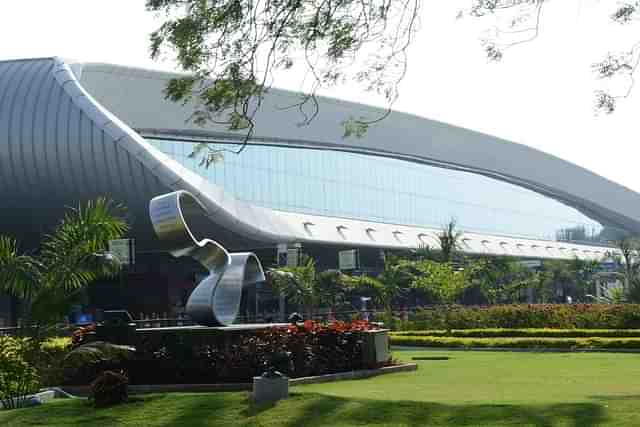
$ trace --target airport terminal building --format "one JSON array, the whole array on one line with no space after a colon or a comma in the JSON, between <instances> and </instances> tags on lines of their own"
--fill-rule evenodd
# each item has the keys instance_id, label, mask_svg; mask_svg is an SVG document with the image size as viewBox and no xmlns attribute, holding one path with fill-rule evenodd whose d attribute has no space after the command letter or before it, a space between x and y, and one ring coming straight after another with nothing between
<instances>
[{"instance_id":1,"label":"airport terminal building","mask_svg":"<svg viewBox=\"0 0 640 427\"><path fill-rule=\"evenodd\" d=\"M244 137L220 125L197 126L188 120L195 106L166 101L162 89L175 74L106 64L81 63L54 57L0 62L0 233L16 236L24 248L35 247L41 236L60 220L64 207L105 195L126 205L131 238L135 239L137 263L127 270L126 285L97 292L106 307L125 304L133 313L169 310L192 287L198 273L192 262L170 259L155 236L149 220L148 203L156 195L186 189L200 200L208 214L191 225L199 238L212 238L232 251L255 251L267 267L278 262L278 254L293 248L316 256L323 267L338 268L338 252L357 248L362 269L377 267L382 249L407 249L425 245L438 249L437 232L453 217L464 234L462 251L472 254L504 255L530 259L601 259L613 238L640 232L640 195L574 164L525 146L446 124L395 111L361 137L344 138L342 122L348 118L377 118L382 111L364 105L319 97L320 114L308 125L300 127L299 94L282 90L270 89L255 119L255 134L240 154L234 154ZM190 153L198 142L207 142L223 153L220 160L205 168ZM0 318L11 304L0 296Z\"/></svg>"}]
</instances>

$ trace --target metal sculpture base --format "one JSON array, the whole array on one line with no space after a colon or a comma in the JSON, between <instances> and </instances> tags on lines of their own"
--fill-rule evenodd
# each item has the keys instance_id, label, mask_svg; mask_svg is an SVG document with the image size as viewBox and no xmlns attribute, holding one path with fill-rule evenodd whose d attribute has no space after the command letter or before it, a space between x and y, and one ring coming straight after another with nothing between
<instances>
[{"instance_id":1,"label":"metal sculpture base","mask_svg":"<svg viewBox=\"0 0 640 427\"><path fill-rule=\"evenodd\" d=\"M203 326L229 326L236 320L239 311L243 287L266 280L259 258L254 253L228 253L224 247L214 240L209 239L197 240L186 223L185 212L190 217L197 216L203 218L208 216L205 207L190 193L183 190L155 197L150 201L149 210L152 225L158 237L169 245L169 251L174 257L189 256L195 259L209 271L209 275L199 283L188 299L186 311L193 321Z\"/></svg>"}]
</instances>

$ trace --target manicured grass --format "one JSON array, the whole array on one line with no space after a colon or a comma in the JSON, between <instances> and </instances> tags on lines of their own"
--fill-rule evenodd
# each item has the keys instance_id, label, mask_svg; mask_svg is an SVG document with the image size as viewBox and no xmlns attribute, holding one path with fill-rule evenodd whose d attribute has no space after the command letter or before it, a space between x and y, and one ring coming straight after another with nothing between
<instances>
[{"instance_id":1,"label":"manicured grass","mask_svg":"<svg viewBox=\"0 0 640 427\"><path fill-rule=\"evenodd\" d=\"M432 350L418 351L412 350L394 351L394 356L402 361L411 361L418 364L418 371L379 376L365 381L347 381L296 387L296 391L315 392L343 397L359 397L389 400L406 400L461 404L466 403L546 404L590 401L596 396L619 398L623 396L636 395L640 398L640 384L634 379L640 376L640 354L592 353L563 353L442 351ZM411 360L421 356L448 356L450 360Z\"/></svg>"},{"instance_id":2,"label":"manicured grass","mask_svg":"<svg viewBox=\"0 0 640 427\"><path fill-rule=\"evenodd\" d=\"M393 402L358 398L351 399L313 394L297 394L277 404L250 408L241 394L200 394L152 395L134 398L130 403L111 408L95 410L80 402L57 402L48 404L46 408L0 413L0 423L6 427L39 425L46 426L82 425L95 427L104 426L186 426L190 427L219 426L253 426L276 427L323 426L554 426L564 425L586 427L600 425L607 420L607 414L600 404L588 403L562 404L544 406L526 405L457 405L407 401ZM623 426L634 425L632 418L627 418L628 423L608 424ZM634 410L630 405L624 410Z\"/></svg>"},{"instance_id":3,"label":"manicured grass","mask_svg":"<svg viewBox=\"0 0 640 427\"><path fill-rule=\"evenodd\" d=\"M640 387L636 380L640 374L640 355L595 353L582 354L414 351L396 351L395 356L404 361L421 356L450 356L449 360L418 361L418 372L393 374L365 380L339 382L295 387L292 398L274 405L255 407L249 406L244 393L192 394L170 394L133 397L131 403L101 410L94 410L83 401L59 401L38 408L0 413L0 425L17 426L33 425L150 426L376 426L606 426L640 426Z\"/></svg>"}]
</instances>

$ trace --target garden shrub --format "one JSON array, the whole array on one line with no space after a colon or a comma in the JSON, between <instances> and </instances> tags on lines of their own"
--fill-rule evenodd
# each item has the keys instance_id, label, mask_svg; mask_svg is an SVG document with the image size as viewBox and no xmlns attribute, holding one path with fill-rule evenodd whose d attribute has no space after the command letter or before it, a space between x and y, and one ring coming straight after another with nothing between
<instances>
[{"instance_id":1,"label":"garden shrub","mask_svg":"<svg viewBox=\"0 0 640 427\"><path fill-rule=\"evenodd\" d=\"M71 350L71 340L67 337L53 337L43 340L29 358L29 362L37 369L41 382L42 386L58 386L64 382L63 362L66 356Z\"/></svg>"},{"instance_id":2,"label":"garden shrub","mask_svg":"<svg viewBox=\"0 0 640 427\"><path fill-rule=\"evenodd\" d=\"M103 371L91 384L91 398L96 407L103 407L110 406L125 402L128 398L128 379L122 372L108 371Z\"/></svg>"},{"instance_id":3,"label":"garden shrub","mask_svg":"<svg viewBox=\"0 0 640 427\"><path fill-rule=\"evenodd\" d=\"M597 329L635 329L640 328L640 305L634 304L622 304L618 305L598 304L522 304L518 305L468 306L436 306L417 310L409 316L409 321L402 323L403 330L448 329L525 328Z\"/></svg>"},{"instance_id":4,"label":"garden shrub","mask_svg":"<svg viewBox=\"0 0 640 427\"><path fill-rule=\"evenodd\" d=\"M0 336L0 399L4 408L9 409L20 407L26 400L26 396L37 392L39 385L39 379L37 371L34 367L27 362L26 357L28 341L24 338L2 337Z\"/></svg>"},{"instance_id":5,"label":"garden shrub","mask_svg":"<svg viewBox=\"0 0 640 427\"><path fill-rule=\"evenodd\" d=\"M135 357L135 349L131 347L112 344L100 341L94 341L77 347L68 353L64 358L61 365L66 384L87 384L94 380L101 372L108 370L115 370L122 369L126 361L131 360Z\"/></svg>"},{"instance_id":6,"label":"garden shrub","mask_svg":"<svg viewBox=\"0 0 640 427\"><path fill-rule=\"evenodd\" d=\"M395 335L390 338L393 345L448 348L505 348L528 349L557 349L580 350L590 350L599 349L604 350L621 349L636 350L640 349L640 338L523 338L519 337L509 338L472 338L450 337L420 336L409 336Z\"/></svg>"},{"instance_id":7,"label":"garden shrub","mask_svg":"<svg viewBox=\"0 0 640 427\"><path fill-rule=\"evenodd\" d=\"M520 329L490 328L486 329L468 329L436 330L410 331L391 332L391 336L420 336L443 337L478 338L511 337L564 338L589 338L593 337L610 338L640 338L640 329L562 329L542 328Z\"/></svg>"}]
</instances>

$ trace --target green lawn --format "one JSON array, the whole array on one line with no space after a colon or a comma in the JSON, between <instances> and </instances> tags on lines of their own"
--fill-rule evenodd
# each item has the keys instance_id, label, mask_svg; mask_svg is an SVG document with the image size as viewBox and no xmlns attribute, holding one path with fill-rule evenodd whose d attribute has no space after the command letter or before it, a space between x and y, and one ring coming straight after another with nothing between
<instances>
[{"instance_id":1,"label":"green lawn","mask_svg":"<svg viewBox=\"0 0 640 427\"><path fill-rule=\"evenodd\" d=\"M398 351L394 354L404 361L416 356L449 356L450 360L442 361L434 360L418 361L419 371L377 377L372 379L295 387L293 397L274 406L249 407L244 393L194 394L171 394L134 397L130 403L109 409L95 410L82 401L59 401L34 409L0 412L0 425L17 426L29 425L154 426L362 426L366 425L389 426L640 426L640 385L636 385L640 372L640 355L596 353L521 353L428 351Z\"/></svg>"}]
</instances>

